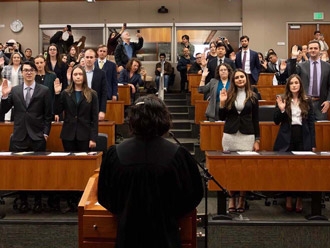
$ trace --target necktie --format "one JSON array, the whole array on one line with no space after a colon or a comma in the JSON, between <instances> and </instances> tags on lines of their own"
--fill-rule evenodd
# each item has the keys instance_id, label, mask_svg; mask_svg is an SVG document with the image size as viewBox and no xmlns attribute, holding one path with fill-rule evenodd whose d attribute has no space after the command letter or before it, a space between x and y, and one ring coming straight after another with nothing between
<instances>
[{"instance_id":1,"label":"necktie","mask_svg":"<svg viewBox=\"0 0 330 248\"><path fill-rule=\"evenodd\" d=\"M219 59L218 61L218 65L221 65L223 63L222 59Z\"/></svg>"},{"instance_id":2,"label":"necktie","mask_svg":"<svg viewBox=\"0 0 330 248\"><path fill-rule=\"evenodd\" d=\"M25 97L26 107L28 107L31 99L31 94L30 93L31 87L26 87L26 93Z\"/></svg>"},{"instance_id":3,"label":"necktie","mask_svg":"<svg viewBox=\"0 0 330 248\"><path fill-rule=\"evenodd\" d=\"M242 63L242 68L245 72L246 55L247 51L244 51Z\"/></svg>"},{"instance_id":4,"label":"necktie","mask_svg":"<svg viewBox=\"0 0 330 248\"><path fill-rule=\"evenodd\" d=\"M314 61L313 64L313 81L312 92L312 96L318 97L319 94L318 93L317 75L317 69L316 67L317 61Z\"/></svg>"},{"instance_id":5,"label":"necktie","mask_svg":"<svg viewBox=\"0 0 330 248\"><path fill-rule=\"evenodd\" d=\"M104 64L104 62L105 61L101 60L99 62L99 68L102 69Z\"/></svg>"}]
</instances>

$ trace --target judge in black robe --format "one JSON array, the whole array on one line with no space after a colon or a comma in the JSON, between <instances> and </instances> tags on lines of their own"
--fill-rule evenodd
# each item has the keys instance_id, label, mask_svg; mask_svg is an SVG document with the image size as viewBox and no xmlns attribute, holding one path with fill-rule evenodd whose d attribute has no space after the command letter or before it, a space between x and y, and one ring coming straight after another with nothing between
<instances>
[{"instance_id":1,"label":"judge in black robe","mask_svg":"<svg viewBox=\"0 0 330 248\"><path fill-rule=\"evenodd\" d=\"M178 223L179 218L195 209L203 197L203 186L200 173L197 164L188 151L183 147L176 145L162 137L171 128L171 118L167 108L161 100L151 94L138 99L136 104L130 107L129 118L130 128L134 136L118 145L110 147L101 165L98 186L98 202L115 215L118 221L116 248L180 248L181 244Z\"/></svg>"}]
</instances>

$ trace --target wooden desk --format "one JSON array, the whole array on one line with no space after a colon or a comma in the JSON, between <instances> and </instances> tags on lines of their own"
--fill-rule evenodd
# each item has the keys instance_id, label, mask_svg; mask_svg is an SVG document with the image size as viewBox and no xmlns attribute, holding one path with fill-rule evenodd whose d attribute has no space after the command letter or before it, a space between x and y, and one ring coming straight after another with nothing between
<instances>
[{"instance_id":1,"label":"wooden desk","mask_svg":"<svg viewBox=\"0 0 330 248\"><path fill-rule=\"evenodd\" d=\"M269 101L273 101L276 99L276 95L281 94L283 94L285 91L285 85L267 86L257 85L257 88L261 96L261 99Z\"/></svg>"},{"instance_id":2,"label":"wooden desk","mask_svg":"<svg viewBox=\"0 0 330 248\"><path fill-rule=\"evenodd\" d=\"M196 104L194 103L198 100L203 100L204 98L204 94L198 92L198 87L200 86L193 86L195 85L191 86L191 104L192 106Z\"/></svg>"},{"instance_id":3,"label":"wooden desk","mask_svg":"<svg viewBox=\"0 0 330 248\"><path fill-rule=\"evenodd\" d=\"M79 240L79 248L101 248L105 247L114 248L115 244L117 225L115 217L100 205L94 205L97 201L97 193L98 173L95 173L89 180L82 197L79 203L78 210ZM196 211L179 220L179 224L181 231L182 248L196 248Z\"/></svg>"},{"instance_id":4,"label":"wooden desk","mask_svg":"<svg viewBox=\"0 0 330 248\"><path fill-rule=\"evenodd\" d=\"M123 101L124 101L124 105L131 105L131 98L130 87L127 85L118 85L118 100Z\"/></svg>"},{"instance_id":5,"label":"wooden desk","mask_svg":"<svg viewBox=\"0 0 330 248\"><path fill-rule=\"evenodd\" d=\"M222 151L222 136L223 132L224 122L200 122L200 146L201 150L206 151ZM274 124L273 122L260 122L260 150L271 151L273 150L273 146L278 132L279 126ZM330 151L330 122L316 122L315 125L316 143L316 147L317 151Z\"/></svg>"},{"instance_id":6,"label":"wooden desk","mask_svg":"<svg viewBox=\"0 0 330 248\"><path fill-rule=\"evenodd\" d=\"M192 89L192 86L198 87L199 86L202 75L200 74L189 74L188 72L187 77L188 83L188 87L189 93Z\"/></svg>"},{"instance_id":7,"label":"wooden desk","mask_svg":"<svg viewBox=\"0 0 330 248\"><path fill-rule=\"evenodd\" d=\"M60 135L62 127L62 123L60 122L53 122L51 127L51 131L49 137L47 141L47 151L63 151L63 147L62 142ZM0 147L0 151L8 151L9 149L10 135L11 135L13 131L13 127L14 123L12 122L3 122L5 123L0 123L0 132L1 138ZM106 133L108 136L108 143L107 145L108 147L114 144L115 144L115 125L114 121L102 121L104 122L99 122L99 133Z\"/></svg>"},{"instance_id":8,"label":"wooden desk","mask_svg":"<svg viewBox=\"0 0 330 248\"><path fill-rule=\"evenodd\" d=\"M49 153L37 153L41 155L20 155L0 156L0 189L5 190L74 190L83 191L90 176L100 165L102 160L102 151L96 155L78 156L71 155L67 156L45 156Z\"/></svg>"},{"instance_id":9,"label":"wooden desk","mask_svg":"<svg viewBox=\"0 0 330 248\"><path fill-rule=\"evenodd\" d=\"M114 101L108 100L107 103L106 109L105 120L112 121L114 121L116 125L123 124L124 122L124 101Z\"/></svg>"},{"instance_id":10,"label":"wooden desk","mask_svg":"<svg viewBox=\"0 0 330 248\"><path fill-rule=\"evenodd\" d=\"M209 102L205 100L195 100L195 116L194 121L195 119L195 124L199 124L202 120L203 121L207 120L205 114L207 107ZM263 100L259 100L259 106L270 105L275 105L275 100L269 101Z\"/></svg>"},{"instance_id":11,"label":"wooden desk","mask_svg":"<svg viewBox=\"0 0 330 248\"><path fill-rule=\"evenodd\" d=\"M292 153L260 152L259 155L240 155L236 153L226 154L215 151L206 151L206 164L210 173L222 186L228 190L235 191L243 190L244 191L308 191L315 192L330 191L330 182L329 178L330 168L330 153L327 155L322 155L318 153L315 155L293 155ZM321 215L321 201L312 203L312 215ZM212 180L208 185L210 191L220 191Z\"/></svg>"},{"instance_id":12,"label":"wooden desk","mask_svg":"<svg viewBox=\"0 0 330 248\"><path fill-rule=\"evenodd\" d=\"M272 86L273 84L274 73L261 73L260 72L258 81L257 86Z\"/></svg>"}]
</instances>

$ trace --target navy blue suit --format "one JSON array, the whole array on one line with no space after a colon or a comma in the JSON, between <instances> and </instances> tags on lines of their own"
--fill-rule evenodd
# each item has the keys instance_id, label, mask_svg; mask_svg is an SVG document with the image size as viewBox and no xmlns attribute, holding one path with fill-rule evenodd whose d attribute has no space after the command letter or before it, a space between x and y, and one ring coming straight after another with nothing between
<instances>
[{"instance_id":1,"label":"navy blue suit","mask_svg":"<svg viewBox=\"0 0 330 248\"><path fill-rule=\"evenodd\" d=\"M257 84L261 68L260 63L258 56L258 53L250 49L249 48L250 56L250 65L251 75L250 79L251 81L250 83L255 85L256 84ZM236 54L236 58L235 62L236 68L240 68L244 70L244 68L242 68L242 51L240 51Z\"/></svg>"},{"instance_id":2,"label":"navy blue suit","mask_svg":"<svg viewBox=\"0 0 330 248\"><path fill-rule=\"evenodd\" d=\"M104 63L102 70L105 72L106 76L107 90L107 98L108 100L112 100L112 96L117 96L118 94L118 86L117 73L116 64L108 60ZM99 67L98 60L96 60L95 63L95 68L101 69Z\"/></svg>"},{"instance_id":3,"label":"navy blue suit","mask_svg":"<svg viewBox=\"0 0 330 248\"><path fill-rule=\"evenodd\" d=\"M206 84L210 82L212 78L215 78L215 74L216 68L217 67L219 58L217 56L209 61L208 62L207 67L209 71L208 75L205 80L205 82ZM236 68L235 63L231 60L228 58L224 58L223 64L224 63L229 64L232 68L234 71Z\"/></svg>"}]
</instances>

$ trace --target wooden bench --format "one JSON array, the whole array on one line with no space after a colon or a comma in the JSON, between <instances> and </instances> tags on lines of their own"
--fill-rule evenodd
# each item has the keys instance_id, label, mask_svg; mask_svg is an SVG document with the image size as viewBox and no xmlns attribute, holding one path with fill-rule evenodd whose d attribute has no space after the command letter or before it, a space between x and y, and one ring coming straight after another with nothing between
<instances>
[{"instance_id":1,"label":"wooden bench","mask_svg":"<svg viewBox=\"0 0 330 248\"><path fill-rule=\"evenodd\" d=\"M63 151L63 147L62 142L60 135L62 127L62 123L60 122L53 122L51 127L51 131L49 137L47 141L47 151ZM4 123L0 123L0 132L1 138L0 147L0 151L9 151L10 136L13 132L13 128L14 124L13 122L2 122ZM111 145L115 144L115 125L114 121L101 121L103 122L99 122L99 133L104 133L108 135L108 140L107 147L111 146Z\"/></svg>"},{"instance_id":2,"label":"wooden bench","mask_svg":"<svg viewBox=\"0 0 330 248\"><path fill-rule=\"evenodd\" d=\"M285 91L285 85L267 86L261 86L257 85L257 88L261 96L261 99L268 101L272 101L276 100L276 95L281 94L283 94Z\"/></svg>"},{"instance_id":3,"label":"wooden bench","mask_svg":"<svg viewBox=\"0 0 330 248\"><path fill-rule=\"evenodd\" d=\"M195 100L195 104L194 102L195 108L195 119L194 117L195 124L199 124L202 120L203 121L207 120L205 114L207 107L209 102L205 100ZM275 100L270 101L264 100L259 100L259 106L270 105L275 105Z\"/></svg>"},{"instance_id":4,"label":"wooden bench","mask_svg":"<svg viewBox=\"0 0 330 248\"><path fill-rule=\"evenodd\" d=\"M203 151L222 151L222 138L223 132L224 122L200 122L200 149ZM276 125L272 122L260 122L260 150L268 151L272 151L274 143L278 133L279 125ZM330 151L330 121L326 122L315 122L316 147L316 151Z\"/></svg>"},{"instance_id":5,"label":"wooden bench","mask_svg":"<svg viewBox=\"0 0 330 248\"><path fill-rule=\"evenodd\" d=\"M114 121L116 125L123 124L124 122L124 101L116 101L108 100L107 103L106 109L105 120L112 121Z\"/></svg>"},{"instance_id":6,"label":"wooden bench","mask_svg":"<svg viewBox=\"0 0 330 248\"><path fill-rule=\"evenodd\" d=\"M257 86L272 86L273 84L274 73L261 73L260 72L258 81Z\"/></svg>"},{"instance_id":7,"label":"wooden bench","mask_svg":"<svg viewBox=\"0 0 330 248\"><path fill-rule=\"evenodd\" d=\"M131 99L130 86L126 85L118 85L118 100L120 101L124 101L124 105L131 105Z\"/></svg>"},{"instance_id":8,"label":"wooden bench","mask_svg":"<svg viewBox=\"0 0 330 248\"><path fill-rule=\"evenodd\" d=\"M201 74L189 74L188 72L187 77L188 83L188 87L189 93L192 89L192 86L196 86L198 87L200 83L201 78Z\"/></svg>"},{"instance_id":9,"label":"wooden bench","mask_svg":"<svg viewBox=\"0 0 330 248\"><path fill-rule=\"evenodd\" d=\"M312 192L311 216L306 219L313 220L324 220L328 219L321 215L322 211L321 204L321 192L327 192L330 188L330 181L328 176L330 172L330 168L329 164L330 154L299 155L295 155L291 153L261 152L255 155L249 155L239 154L235 152L227 154L217 151L206 151L206 165L211 175L226 189L232 191L304 191L308 191ZM218 214L226 214L226 199L225 195L212 180L207 189L218 192Z\"/></svg>"}]
</instances>

